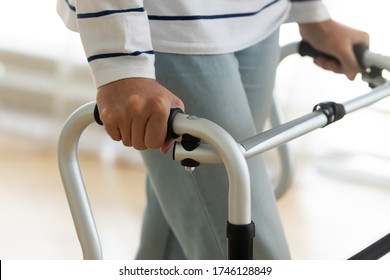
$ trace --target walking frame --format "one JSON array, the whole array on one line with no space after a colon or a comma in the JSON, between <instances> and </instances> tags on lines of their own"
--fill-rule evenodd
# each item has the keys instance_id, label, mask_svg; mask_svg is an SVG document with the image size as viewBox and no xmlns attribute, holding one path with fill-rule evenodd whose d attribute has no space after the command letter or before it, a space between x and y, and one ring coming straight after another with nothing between
<instances>
[{"instance_id":1,"label":"walking frame","mask_svg":"<svg viewBox=\"0 0 390 280\"><path fill-rule=\"evenodd\" d=\"M286 191L291 181L292 171L291 157L285 143L339 120L348 114L382 100L390 95L390 82L382 77L382 70L390 70L390 58L373 52L362 46L354 46L355 54L360 64L364 68L363 79L373 88L370 92L343 103L324 102L314 106L313 112L288 122L282 124L281 115L275 100L270 117L273 128L238 143L221 127L209 120L187 115L176 109L172 110L168 125L168 136L175 138L182 135L181 142L176 142L173 152L173 159L181 162L187 171L191 171L200 164L208 164L223 163L226 168L229 180L229 198L228 220L226 230L228 241L228 259L253 259L253 242L255 226L251 219L251 201L249 172L246 160L274 148L278 148L282 163L282 175L278 185L275 190L275 194L278 198ZM84 259L102 259L102 251L97 230L78 162L77 153L78 141L85 128L94 122L101 123L95 102L90 102L77 109L67 120L61 132L58 145L58 162L62 180L78 237L82 248ZM378 259L390 252L390 233L362 251L349 259ZM304 42L289 44L281 48L281 58L296 53L312 56L325 55L314 50Z\"/></svg>"}]
</instances>

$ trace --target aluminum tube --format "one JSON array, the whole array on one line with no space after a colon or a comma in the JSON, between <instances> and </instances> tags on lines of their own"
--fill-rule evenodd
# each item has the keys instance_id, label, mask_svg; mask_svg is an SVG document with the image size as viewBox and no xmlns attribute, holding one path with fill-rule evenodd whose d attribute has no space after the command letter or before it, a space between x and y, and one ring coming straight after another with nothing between
<instances>
[{"instance_id":1,"label":"aluminum tube","mask_svg":"<svg viewBox=\"0 0 390 280\"><path fill-rule=\"evenodd\" d=\"M176 142L174 150L173 155L175 161L181 161L189 158L194 160L200 163L213 164L217 164L222 163L222 159L221 158L216 151L211 145L207 144L202 144L194 150L192 151L188 151L184 148L180 142Z\"/></svg>"},{"instance_id":2,"label":"aluminum tube","mask_svg":"<svg viewBox=\"0 0 390 280\"><path fill-rule=\"evenodd\" d=\"M249 158L262 153L310 132L315 129L320 128L326 125L327 119L325 115L320 112L313 112L309 114L292 121L286 123L277 127L261 133L242 142L241 143L245 150L245 157Z\"/></svg>"},{"instance_id":3,"label":"aluminum tube","mask_svg":"<svg viewBox=\"0 0 390 280\"><path fill-rule=\"evenodd\" d=\"M76 230L82 249L84 259L93 260L102 259L102 252L99 238L92 212L86 191L77 158L77 151L79 139L85 128L94 121L93 112L96 102L91 102L81 107L77 110L69 117L64 126L60 135L58 146L58 159L59 169Z\"/></svg>"},{"instance_id":4,"label":"aluminum tube","mask_svg":"<svg viewBox=\"0 0 390 280\"><path fill-rule=\"evenodd\" d=\"M324 127L327 123L327 118L322 112L316 111L271 129L247 139L240 143L242 152L245 158L247 159L279 146L308 133L318 128ZM390 96L390 82L387 83L374 89L368 93L348 101L343 104L347 114L368 106L383 99L384 98ZM185 151L178 143L178 147L175 152L175 160L181 160L187 158L191 158L201 163L220 163L221 160L217 153L210 147L204 144L193 151L189 152Z\"/></svg>"},{"instance_id":5,"label":"aluminum tube","mask_svg":"<svg viewBox=\"0 0 390 280\"><path fill-rule=\"evenodd\" d=\"M281 47L280 52L280 62L290 55L298 53L299 46L300 42L294 42L285 45Z\"/></svg>"},{"instance_id":6,"label":"aluminum tube","mask_svg":"<svg viewBox=\"0 0 390 280\"><path fill-rule=\"evenodd\" d=\"M229 179L229 200L228 219L231 224L238 225L245 225L251 223L251 207L250 184L249 170L245 159L241 150L232 136L219 126L208 120L182 114L178 114L173 121L173 129L175 133L181 135L187 133L199 138L210 144L217 152L220 156L226 168Z\"/></svg>"},{"instance_id":7,"label":"aluminum tube","mask_svg":"<svg viewBox=\"0 0 390 280\"><path fill-rule=\"evenodd\" d=\"M389 81L384 84L375 88L370 92L364 95L358 97L346 102L343 104L346 112L348 114L357 110L368 106L373 104L390 95L390 83Z\"/></svg>"},{"instance_id":8,"label":"aluminum tube","mask_svg":"<svg viewBox=\"0 0 390 280\"><path fill-rule=\"evenodd\" d=\"M374 53L368 50L368 51L365 52L363 56L363 62L366 67L370 67L375 66L382 69L386 69L386 70L390 71L390 58L389 56L385 56L380 54Z\"/></svg>"},{"instance_id":9,"label":"aluminum tube","mask_svg":"<svg viewBox=\"0 0 390 280\"><path fill-rule=\"evenodd\" d=\"M325 126L327 122L326 116L319 112L314 112L297 119L271 129L247 139L238 144L239 149L246 160L262 153L278 146L318 128ZM202 144L196 149L192 151L187 151L182 147L180 143L177 143L174 153L174 160L181 160L190 158L201 163L221 163L222 159L214 149L207 144Z\"/></svg>"}]
</instances>

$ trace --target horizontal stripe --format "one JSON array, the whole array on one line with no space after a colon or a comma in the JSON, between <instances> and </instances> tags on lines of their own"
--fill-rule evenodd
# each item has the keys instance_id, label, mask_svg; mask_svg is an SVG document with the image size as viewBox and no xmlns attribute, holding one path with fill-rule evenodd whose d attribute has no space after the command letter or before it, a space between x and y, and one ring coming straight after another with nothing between
<instances>
[{"instance_id":1,"label":"horizontal stripe","mask_svg":"<svg viewBox=\"0 0 390 280\"><path fill-rule=\"evenodd\" d=\"M91 13L81 13L77 15L77 18L80 19L94 18L106 16L114 14L124 13L141 12L145 12L145 10L142 6L141 8L135 8L119 10L107 10L99 12Z\"/></svg>"},{"instance_id":2,"label":"horizontal stripe","mask_svg":"<svg viewBox=\"0 0 390 280\"><path fill-rule=\"evenodd\" d=\"M70 10L74 11L75 13L76 11L76 7L71 4L70 4L69 0L65 0L65 1L67 4Z\"/></svg>"},{"instance_id":3,"label":"horizontal stripe","mask_svg":"<svg viewBox=\"0 0 390 280\"><path fill-rule=\"evenodd\" d=\"M233 18L248 17L256 15L260 13L271 6L280 1L281 0L274 0L257 11L244 13L223 14L219 15L204 15L182 16L166 16L150 15L148 16L149 20L170 21L185 21L206 20L213 20L222 19Z\"/></svg>"},{"instance_id":4,"label":"horizontal stripe","mask_svg":"<svg viewBox=\"0 0 390 280\"><path fill-rule=\"evenodd\" d=\"M148 51L137 51L130 53L111 53L95 55L88 57L88 62L89 62L100 59L111 58L119 57L132 56L138 56L144 54L153 55L154 53L153 49Z\"/></svg>"}]
</instances>

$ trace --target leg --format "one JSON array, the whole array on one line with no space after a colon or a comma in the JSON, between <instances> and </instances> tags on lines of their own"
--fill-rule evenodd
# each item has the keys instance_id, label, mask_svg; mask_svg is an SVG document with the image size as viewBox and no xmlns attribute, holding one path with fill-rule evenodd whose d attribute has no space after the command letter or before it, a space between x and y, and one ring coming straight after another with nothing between
<instances>
[{"instance_id":1,"label":"leg","mask_svg":"<svg viewBox=\"0 0 390 280\"><path fill-rule=\"evenodd\" d=\"M270 114L270 110L274 85L276 70L279 63L279 58L280 54L279 49L279 32L277 31L267 40L263 42L236 54L236 56L240 63L240 71L244 87L258 132L262 132L265 122ZM265 65L265 67L259 67L259 65Z\"/></svg>"},{"instance_id":2,"label":"leg","mask_svg":"<svg viewBox=\"0 0 390 280\"><path fill-rule=\"evenodd\" d=\"M146 185L147 193L147 202L148 204L145 210L144 217L145 222L143 224L142 230L143 234L141 237L141 246L142 250L139 251L135 259L186 259L179 244L172 230L166 221L163 215L152 186L148 176ZM155 235L157 231L159 235ZM152 223L147 221L153 221Z\"/></svg>"},{"instance_id":3,"label":"leg","mask_svg":"<svg viewBox=\"0 0 390 280\"><path fill-rule=\"evenodd\" d=\"M276 71L279 61L279 32L277 31L266 40L243 51L236 53L236 56L239 62L241 76L257 132L258 133L262 131L265 123L270 113L270 105L272 101ZM248 161L251 176L252 192L252 215L256 217L256 227L269 218L260 215L269 215L270 210L277 214L278 210L273 206L265 204L268 203L274 204L271 198L261 206L259 197L265 196L261 181L266 177L264 164L260 159L256 159ZM289 258L289 256L283 230L275 230L274 233L275 240L279 240L279 244L274 242L270 239L264 242L271 246L276 246L269 251L278 250L277 248L285 248L286 255L282 258ZM268 236L265 232L263 239L274 238L271 231ZM273 194L273 189L268 181L264 184L269 186ZM255 250L254 255L255 259L258 251L255 244ZM277 216L274 223L279 223ZM282 227L279 225L275 225L275 228ZM254 242L259 241L255 238Z\"/></svg>"},{"instance_id":4,"label":"leg","mask_svg":"<svg viewBox=\"0 0 390 280\"><path fill-rule=\"evenodd\" d=\"M164 218L176 237L185 256L190 259L219 259L226 258L226 249L225 225L227 217L227 208L228 182L225 169L220 165L202 165L193 174L185 173L180 165L170 159L170 155L162 156L159 151L146 151L142 154L151 177L154 193ZM223 127L238 140L248 137L256 133L256 129L242 80L239 61L234 54L203 56L188 56L168 54L158 54L156 58L157 77L159 82L171 90L183 100L186 106L186 112L210 119ZM256 223L257 235L254 244L255 258L276 259L290 258L278 215L275 199L270 187L262 161L258 158L250 161L252 176L253 219ZM144 220L145 227L154 227L155 231L143 232L143 238L151 243L167 242L167 239L152 233L159 232L159 228L155 226L157 217L150 217ZM141 245L140 252L145 249Z\"/></svg>"}]
</instances>

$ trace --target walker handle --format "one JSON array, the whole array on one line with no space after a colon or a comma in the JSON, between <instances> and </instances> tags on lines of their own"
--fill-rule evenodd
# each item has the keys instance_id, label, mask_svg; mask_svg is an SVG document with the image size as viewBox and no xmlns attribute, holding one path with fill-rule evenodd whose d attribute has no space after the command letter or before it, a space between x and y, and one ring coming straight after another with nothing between
<instances>
[{"instance_id":1,"label":"walker handle","mask_svg":"<svg viewBox=\"0 0 390 280\"><path fill-rule=\"evenodd\" d=\"M167 139L175 139L179 137L173 130L173 122L177 114L179 113L183 114L184 112L179 108L172 108L169 115L168 120L167 135ZM99 110L97 105L95 105L94 112L94 118L96 123L100 125L103 125L103 123L101 119L100 118Z\"/></svg>"},{"instance_id":2,"label":"walker handle","mask_svg":"<svg viewBox=\"0 0 390 280\"><path fill-rule=\"evenodd\" d=\"M330 60L332 60L338 63L340 63L338 59L335 57L326 53L319 51L312 47L309 43L305 41L301 41L299 44L298 49L298 53L302 56L309 56L314 58L320 56ZM363 59L365 53L368 49L368 47L362 44L357 44L353 46L354 53L357 60L359 64L362 68L367 68L364 64Z\"/></svg>"}]
</instances>

